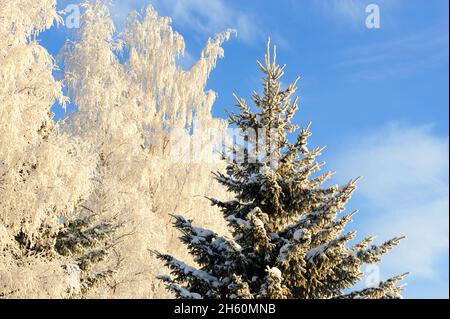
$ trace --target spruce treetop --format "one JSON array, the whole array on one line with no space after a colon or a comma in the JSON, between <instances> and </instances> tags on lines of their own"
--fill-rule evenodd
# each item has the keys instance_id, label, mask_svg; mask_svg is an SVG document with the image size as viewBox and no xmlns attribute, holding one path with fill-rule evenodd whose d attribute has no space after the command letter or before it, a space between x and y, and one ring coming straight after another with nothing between
<instances>
[{"instance_id":1,"label":"spruce treetop","mask_svg":"<svg viewBox=\"0 0 450 319\"><path fill-rule=\"evenodd\" d=\"M172 275L159 277L178 298L360 298L401 298L402 287L395 284L407 274L392 278L373 287L345 293L364 277L361 269L362 265L380 262L381 256L399 243L402 238L394 238L380 245L371 245L373 238L366 238L352 246L348 243L356 238L356 232L344 230L356 212L345 213L345 205L351 197L356 188L357 179L350 180L346 185L325 187L323 183L332 177L333 172L319 173L324 163L315 161L324 148L309 149L307 139L311 136L310 125L301 129L294 142L289 142L288 135L299 129L292 121L298 107L298 98L291 99L297 88L298 78L283 91L280 81L286 66L279 66L276 61L276 47L271 56L269 39L264 64L258 62L259 68L264 74L263 95L254 92L252 98L257 111L252 111L244 100L237 98L239 113L230 115L230 123L239 129L241 135L235 139L243 142L235 144L225 172L215 172L215 179L234 195L234 199L230 201L211 199L212 204L219 207L230 227L233 238L220 236L214 232L193 226L192 221L176 215L174 224L182 233L181 240L189 249L199 267L192 267L169 255L155 253L171 269Z\"/></svg>"}]
</instances>

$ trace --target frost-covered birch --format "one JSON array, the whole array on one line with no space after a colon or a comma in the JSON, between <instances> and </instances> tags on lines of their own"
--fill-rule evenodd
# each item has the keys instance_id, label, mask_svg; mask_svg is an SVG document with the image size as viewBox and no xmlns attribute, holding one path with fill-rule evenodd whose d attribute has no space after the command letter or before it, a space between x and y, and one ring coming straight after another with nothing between
<instances>
[{"instance_id":1,"label":"frost-covered birch","mask_svg":"<svg viewBox=\"0 0 450 319\"><path fill-rule=\"evenodd\" d=\"M224 222L212 216L204 196L225 195L223 190L210 182L210 172L220 167L214 159L220 157L213 149L221 140L226 128L226 122L212 118L211 109L215 99L215 93L211 91L205 92L206 82L218 59L223 56L222 43L228 39L232 31L217 35L209 40L200 57L190 70L184 70L179 66L178 57L184 53L185 45L182 37L171 29L169 18L160 17L151 6L141 13L134 12L129 15L125 30L119 33L115 28L107 6L100 1L85 4L77 40L67 43L61 55L65 70L65 78L70 96L78 109L66 119L65 131L75 138L79 138L91 144L90 152L97 157L97 178L95 182L95 192L82 204L107 219L112 215L116 216L124 227L116 235L121 239L116 248L116 258L108 261L120 264L116 278L107 288L94 292L92 296L113 297L136 297L143 298L168 296L162 286L154 277L163 270L161 263L147 253L149 249L162 249L186 256L184 248L179 245L172 229L168 212L178 212L193 216L221 232L226 228Z\"/></svg>"},{"instance_id":2,"label":"frost-covered birch","mask_svg":"<svg viewBox=\"0 0 450 319\"><path fill-rule=\"evenodd\" d=\"M55 9L56 0L33 1L29 0L0 1L0 296L9 297L67 297L67 273L64 268L66 264L75 260L60 255L55 249L56 236L64 226L60 218L71 219L76 217L75 211L80 201L88 197L92 189L91 178L94 172L95 162L86 150L84 142L61 132L59 124L54 122L50 110L55 101L65 104L67 98L61 93L62 84L54 79L52 73L55 68L54 60L36 40L38 34L61 21Z\"/></svg>"}]
</instances>

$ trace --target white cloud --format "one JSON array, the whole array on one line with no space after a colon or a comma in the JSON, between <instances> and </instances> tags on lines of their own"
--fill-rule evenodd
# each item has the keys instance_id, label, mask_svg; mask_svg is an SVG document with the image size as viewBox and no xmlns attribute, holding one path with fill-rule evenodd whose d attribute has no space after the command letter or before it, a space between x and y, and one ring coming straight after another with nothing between
<instances>
[{"instance_id":1,"label":"white cloud","mask_svg":"<svg viewBox=\"0 0 450 319\"><path fill-rule=\"evenodd\" d=\"M391 77L404 76L409 76L423 70L442 65L448 64L448 31L440 26L428 29L421 32L400 37L387 41L376 42L361 46L351 48L342 54L342 61L338 66L345 69L346 73L358 80L362 79L367 80L380 80Z\"/></svg>"},{"instance_id":2,"label":"white cloud","mask_svg":"<svg viewBox=\"0 0 450 319\"><path fill-rule=\"evenodd\" d=\"M338 155L335 162L338 176L346 179L355 175L364 176L354 199L361 198L367 211L362 211L358 218L363 219L361 232L365 234L376 234L380 240L388 239L399 235L405 235L409 237L383 259L382 270L387 273L407 271L411 271L413 276L432 279L436 279L442 269L436 268L438 263L448 254L449 240L449 190L448 186L449 174L449 144L448 137L444 138L433 135L430 126L416 127L405 127L397 125L389 125L371 133L362 135L346 143L346 151Z\"/></svg>"},{"instance_id":3,"label":"white cloud","mask_svg":"<svg viewBox=\"0 0 450 319\"><path fill-rule=\"evenodd\" d=\"M250 13L245 12L241 12L230 6L229 3L223 0L133 0L121 1L115 0L110 8L111 14L119 30L124 27L127 14L134 10L138 11L148 5L153 5L161 16L169 16L173 21L182 26L190 29L195 33L211 36L218 32L222 32L229 28L236 29L238 33L238 39L246 43L253 43L262 36L262 31L257 19Z\"/></svg>"},{"instance_id":4,"label":"white cloud","mask_svg":"<svg viewBox=\"0 0 450 319\"><path fill-rule=\"evenodd\" d=\"M311 2L316 9L326 18L332 21L343 25L361 29L365 27L365 22L366 16L365 9L366 5L363 1L353 0L316 0Z\"/></svg>"},{"instance_id":5,"label":"white cloud","mask_svg":"<svg viewBox=\"0 0 450 319\"><path fill-rule=\"evenodd\" d=\"M334 0L330 1L324 1L322 6L325 6L324 10L340 18L346 19L352 22L360 22L364 21L365 17L365 7L360 1L350 0Z\"/></svg>"},{"instance_id":6,"label":"white cloud","mask_svg":"<svg viewBox=\"0 0 450 319\"><path fill-rule=\"evenodd\" d=\"M238 38L247 43L251 43L260 37L261 33L257 20L250 13L240 12L231 7L228 3L223 0L156 0L152 2L161 13L169 15L175 21L179 24L204 34L211 35L215 33L223 31L228 28L236 29L238 33Z\"/></svg>"}]
</instances>

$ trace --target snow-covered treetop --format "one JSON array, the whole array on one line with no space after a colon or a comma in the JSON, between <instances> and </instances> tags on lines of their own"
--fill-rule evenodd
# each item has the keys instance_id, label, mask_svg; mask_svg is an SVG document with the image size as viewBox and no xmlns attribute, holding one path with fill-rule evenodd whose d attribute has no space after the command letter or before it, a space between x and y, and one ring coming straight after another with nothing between
<instances>
[{"instance_id":1,"label":"snow-covered treetop","mask_svg":"<svg viewBox=\"0 0 450 319\"><path fill-rule=\"evenodd\" d=\"M211 199L212 204L220 208L229 224L233 238L220 237L215 234L207 237L196 236L197 228L181 217L177 217L174 224L183 234L181 239L187 246L202 270L217 278L218 282L213 285L201 283L197 277L185 272L170 255L156 254L172 271L175 277L164 279L168 288L182 297L174 288L173 284L182 283L189 292L200 294L204 298L399 298L402 287L395 284L405 276L397 276L377 286L347 295L343 292L353 287L363 276L360 267L366 263L377 263L383 255L399 243L402 238L395 238L380 245L369 246L373 239L365 239L353 246L348 245L357 236L355 231L345 231L355 213L341 214L356 188L357 179L350 180L346 185L325 187L323 183L332 176L332 172L317 174L325 164L315 161L324 148L309 149L310 125L301 129L294 142L289 142L288 135L298 128L291 122L297 109L297 99L290 99L296 89L297 80L283 90L280 80L285 67L276 64L276 48L272 56L269 39L264 64L257 62L264 75L262 96L254 92L252 99L256 110L252 110L243 99L237 99L239 114L231 114L230 123L236 125L244 142L233 147L226 171L215 173L216 180L235 196L233 200ZM223 247L235 248L218 250L218 242Z\"/></svg>"},{"instance_id":2,"label":"snow-covered treetop","mask_svg":"<svg viewBox=\"0 0 450 319\"><path fill-rule=\"evenodd\" d=\"M60 24L62 21L61 17L57 14L56 7L57 0L43 0L39 1L19 0L15 0L13 1L2 1L0 4L0 40L9 42L9 44L13 44L24 43L30 40L30 38L51 27L55 21Z\"/></svg>"},{"instance_id":3,"label":"snow-covered treetop","mask_svg":"<svg viewBox=\"0 0 450 319\"><path fill-rule=\"evenodd\" d=\"M61 216L72 210L75 204L90 191L90 177L93 171L92 159L83 149L82 143L78 139L69 140L68 136L59 133L59 127L53 121L50 110L56 100L64 103L68 100L61 92L62 84L55 80L52 73L56 66L53 59L44 48L34 41L34 36L52 25L56 21L60 21L55 9L56 1L52 0L38 1L20 0L18 1L1 1L0 6L0 85L0 220L12 227L19 227L23 222L32 228L39 227L42 219L46 219L49 212L53 212Z\"/></svg>"}]
</instances>

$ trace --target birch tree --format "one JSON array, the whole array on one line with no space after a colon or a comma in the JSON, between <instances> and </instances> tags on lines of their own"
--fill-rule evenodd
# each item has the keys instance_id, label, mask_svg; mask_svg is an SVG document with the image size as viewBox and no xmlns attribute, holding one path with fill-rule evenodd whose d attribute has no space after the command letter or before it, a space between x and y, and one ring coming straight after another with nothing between
<instances>
[{"instance_id":1,"label":"birch tree","mask_svg":"<svg viewBox=\"0 0 450 319\"><path fill-rule=\"evenodd\" d=\"M37 34L62 21L55 11L55 0L34 1L25 0L1 1L0 6L0 221L0 296L13 297L65 297L68 289L68 274L64 266L74 260L59 255L55 248L56 234L64 227L61 218L71 219L76 218L75 211L80 201L89 196L92 188L91 181L94 171L95 160L85 151L85 145L81 140L62 133L59 124L54 122L50 110L55 101L65 104L67 100L61 91L62 83L54 80L52 73L55 68L54 60L36 40Z\"/></svg>"},{"instance_id":2,"label":"birch tree","mask_svg":"<svg viewBox=\"0 0 450 319\"><path fill-rule=\"evenodd\" d=\"M170 224L169 211L190 214L222 232L226 225L220 219L212 218L208 202L203 196L225 195L223 190L211 183L208 177L211 171L221 166L215 160L221 157L213 151L225 133L226 123L211 116L211 109L216 97L213 91L205 92L206 82L218 59L223 56L222 43L231 36L230 30L209 39L199 59L190 70L183 70L178 64L178 57L184 53L185 45L183 38L171 28L169 18L160 17L151 6L141 13L134 12L129 15L125 29L121 33L116 30L107 5L99 1L85 4L77 39L67 43L61 54L69 94L78 109L66 119L65 131L72 136L87 142L91 145L90 153L96 155L98 177L95 181L94 193L82 204L107 220L114 214L123 226L116 236L121 239L116 248L116 257L107 261L120 265L116 279L105 289L97 290L92 296L111 297L137 297L142 298L168 296L161 284L154 280L154 276L163 270L161 263L148 254L148 249L162 249L185 255L184 247L180 247Z\"/></svg>"}]
</instances>

